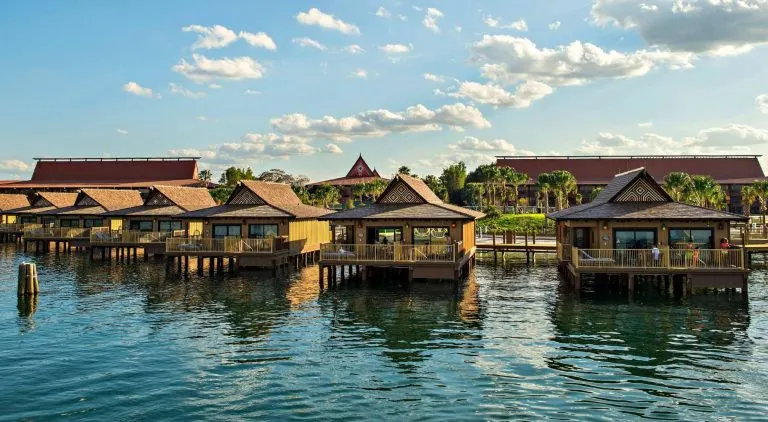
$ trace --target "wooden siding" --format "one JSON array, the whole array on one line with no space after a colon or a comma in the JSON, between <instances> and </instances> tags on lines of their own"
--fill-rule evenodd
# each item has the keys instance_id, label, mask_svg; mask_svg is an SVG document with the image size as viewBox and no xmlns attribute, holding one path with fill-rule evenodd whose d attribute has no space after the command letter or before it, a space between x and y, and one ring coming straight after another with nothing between
<instances>
[{"instance_id":1,"label":"wooden siding","mask_svg":"<svg viewBox=\"0 0 768 422\"><path fill-rule=\"evenodd\" d=\"M464 244L464 249L469 250L475 246L475 221L470 221L468 222L464 222L462 229L463 235L462 239Z\"/></svg>"},{"instance_id":2,"label":"wooden siding","mask_svg":"<svg viewBox=\"0 0 768 422\"><path fill-rule=\"evenodd\" d=\"M290 247L291 251L295 253L301 253L318 250L321 243L327 243L331 242L331 235L329 223L327 221L309 220L299 220L289 222L289 234L288 232Z\"/></svg>"}]
</instances>

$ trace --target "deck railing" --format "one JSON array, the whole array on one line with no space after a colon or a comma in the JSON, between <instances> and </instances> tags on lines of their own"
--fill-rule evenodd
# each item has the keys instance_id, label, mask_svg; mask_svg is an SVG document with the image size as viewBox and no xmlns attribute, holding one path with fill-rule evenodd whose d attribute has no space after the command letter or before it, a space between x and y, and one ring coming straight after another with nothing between
<instances>
[{"instance_id":1,"label":"deck railing","mask_svg":"<svg viewBox=\"0 0 768 422\"><path fill-rule=\"evenodd\" d=\"M695 250L670 248L660 248L658 253L655 257L651 249L582 249L571 247L571 261L575 268L628 269L688 269L692 270L701 269L744 269L744 255L742 249L699 249Z\"/></svg>"},{"instance_id":2,"label":"deck railing","mask_svg":"<svg viewBox=\"0 0 768 422\"><path fill-rule=\"evenodd\" d=\"M387 262L391 263L400 262L406 263L413 262L432 262L436 263L447 262L455 262L457 258L457 248L456 244L434 245L372 244L322 244L320 248L320 259L345 262Z\"/></svg>"},{"instance_id":3,"label":"deck railing","mask_svg":"<svg viewBox=\"0 0 768 422\"><path fill-rule=\"evenodd\" d=\"M89 239L91 228L67 227L38 227L36 228L29 228L24 230L24 238L28 240L65 239Z\"/></svg>"},{"instance_id":4,"label":"deck railing","mask_svg":"<svg viewBox=\"0 0 768 422\"><path fill-rule=\"evenodd\" d=\"M125 244L138 244L161 243L165 243L167 238L174 237L182 237L187 233L183 230L169 232L147 232L132 230L111 230L107 227L93 228L90 234L90 243L94 245Z\"/></svg>"},{"instance_id":5,"label":"deck railing","mask_svg":"<svg viewBox=\"0 0 768 422\"><path fill-rule=\"evenodd\" d=\"M36 223L5 223L0 225L0 232L9 233L23 233L27 230L29 230L43 227L42 224Z\"/></svg>"},{"instance_id":6,"label":"deck railing","mask_svg":"<svg viewBox=\"0 0 768 422\"><path fill-rule=\"evenodd\" d=\"M169 237L165 240L167 253L187 253L191 255L202 253L249 254L269 254L281 250L283 245L288 245L280 238L247 239L232 237L219 239L207 238Z\"/></svg>"}]
</instances>

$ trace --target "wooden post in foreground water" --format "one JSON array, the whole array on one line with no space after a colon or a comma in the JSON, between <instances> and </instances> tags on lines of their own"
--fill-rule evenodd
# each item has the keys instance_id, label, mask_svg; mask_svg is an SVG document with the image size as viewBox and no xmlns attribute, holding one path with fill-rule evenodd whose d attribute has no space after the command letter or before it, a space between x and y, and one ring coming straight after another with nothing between
<instances>
[{"instance_id":1,"label":"wooden post in foreground water","mask_svg":"<svg viewBox=\"0 0 768 422\"><path fill-rule=\"evenodd\" d=\"M18 295L37 295L39 291L38 274L37 276L36 264L23 262L19 265L18 278Z\"/></svg>"}]
</instances>

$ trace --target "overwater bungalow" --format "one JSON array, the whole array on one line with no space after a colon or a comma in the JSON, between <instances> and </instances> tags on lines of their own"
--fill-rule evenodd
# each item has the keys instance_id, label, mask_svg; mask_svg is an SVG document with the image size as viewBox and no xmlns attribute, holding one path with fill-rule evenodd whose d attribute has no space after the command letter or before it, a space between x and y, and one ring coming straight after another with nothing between
<instances>
[{"instance_id":1,"label":"overwater bungalow","mask_svg":"<svg viewBox=\"0 0 768 422\"><path fill-rule=\"evenodd\" d=\"M55 243L57 252L60 242L66 248L73 246L78 247L88 247L91 229L105 226L115 228L119 228L123 222L118 218L105 218L104 213L142 205L143 201L140 192L136 190L84 189L77 194L59 193L57 195L75 195L74 203L69 206L53 208L38 212L43 226L38 228L25 229L24 236L25 249L28 242L36 242L37 247L46 250L51 242ZM45 193L39 195L50 196L51 192Z\"/></svg>"},{"instance_id":2,"label":"overwater bungalow","mask_svg":"<svg viewBox=\"0 0 768 422\"><path fill-rule=\"evenodd\" d=\"M90 231L90 244L93 250L101 247L103 257L106 249L112 248L117 249L119 253L132 252L135 258L138 249L143 249L145 258L150 254L164 254L166 238L173 237L202 236L202 224L183 220L177 217L187 212L213 207L217 204L205 188L197 187L164 186L160 185L151 187L142 205L105 212L100 216L111 221L109 226L94 228Z\"/></svg>"},{"instance_id":3,"label":"overwater bungalow","mask_svg":"<svg viewBox=\"0 0 768 422\"><path fill-rule=\"evenodd\" d=\"M325 269L329 270L329 279L335 279L336 266L341 266L343 276L345 267L356 268L364 276L375 270L393 271L398 270L407 272L407 279L457 279L472 265L475 254L475 220L482 218L484 214L465 208L445 203L420 179L401 174L393 179L374 204L363 207L345 210L322 217L331 222L334 242L322 245L320 254L321 280Z\"/></svg>"},{"instance_id":4,"label":"overwater bungalow","mask_svg":"<svg viewBox=\"0 0 768 422\"><path fill-rule=\"evenodd\" d=\"M729 245L727 240L732 223L747 221L747 217L726 212L675 202L643 167L617 175L591 203L572 207L549 214L548 218L556 221L557 253L559 264L566 277L578 288L584 276L613 280L626 285L629 292L634 292L636 280L643 280L656 287L677 285L683 292L698 288L740 288L746 292L748 271L742 249Z\"/></svg>"},{"instance_id":5,"label":"overwater bungalow","mask_svg":"<svg viewBox=\"0 0 768 422\"><path fill-rule=\"evenodd\" d=\"M18 209L27 208L31 205L29 199L25 194L0 194L0 242L6 242L17 237L14 233L19 233L23 232L23 228L20 224L16 222L16 215L8 214Z\"/></svg>"},{"instance_id":6,"label":"overwater bungalow","mask_svg":"<svg viewBox=\"0 0 768 422\"><path fill-rule=\"evenodd\" d=\"M330 240L329 222L317 220L332 211L303 204L293 191L290 185L258 181L240 181L225 204L180 214L178 218L188 222L189 232L201 234L180 238L168 238L166 242L166 254L171 257L183 257L185 272L188 268L190 257L197 257L198 272L202 271L202 260L206 258L211 262L210 268L223 266L224 259L228 259L230 266L276 268L293 260L298 263L315 257L320 248L320 244ZM182 264L180 258L178 264L181 269Z\"/></svg>"},{"instance_id":7,"label":"overwater bungalow","mask_svg":"<svg viewBox=\"0 0 768 422\"><path fill-rule=\"evenodd\" d=\"M12 225L6 226L6 231L9 237L21 239L26 230L38 229L44 226L52 227L55 223L55 217L43 214L47 212L58 209L68 207L74 204L77 197L77 193L56 192L35 192L29 200L29 206L7 210L5 214L6 221L13 221Z\"/></svg>"}]
</instances>

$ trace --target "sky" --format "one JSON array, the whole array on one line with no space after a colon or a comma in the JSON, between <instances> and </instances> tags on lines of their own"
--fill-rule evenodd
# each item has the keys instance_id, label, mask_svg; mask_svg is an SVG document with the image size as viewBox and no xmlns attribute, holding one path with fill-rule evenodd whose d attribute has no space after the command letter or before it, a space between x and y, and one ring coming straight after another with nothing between
<instances>
[{"instance_id":1,"label":"sky","mask_svg":"<svg viewBox=\"0 0 768 422\"><path fill-rule=\"evenodd\" d=\"M421 1L355 0L234 1L222 2L186 0L114 2L9 0L0 7L0 179L29 179L36 157L200 156L200 166L217 174L232 164L258 172L277 167L318 181L344 175L360 153L385 176L404 164L420 175L438 174L443 166L462 159L472 168L499 155L768 154L768 0L425 0Z\"/></svg>"}]
</instances>

